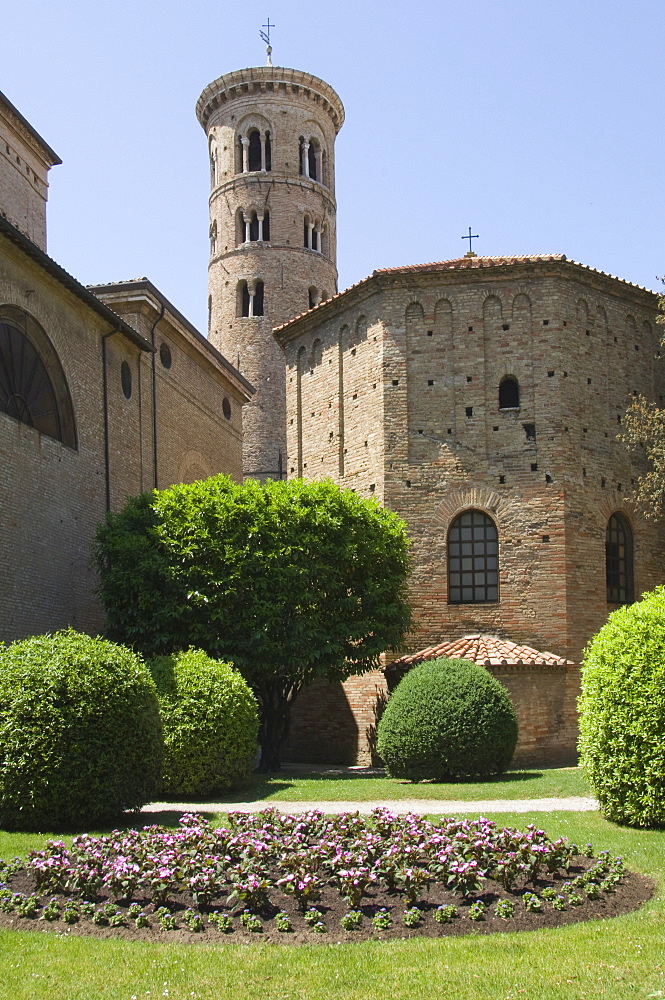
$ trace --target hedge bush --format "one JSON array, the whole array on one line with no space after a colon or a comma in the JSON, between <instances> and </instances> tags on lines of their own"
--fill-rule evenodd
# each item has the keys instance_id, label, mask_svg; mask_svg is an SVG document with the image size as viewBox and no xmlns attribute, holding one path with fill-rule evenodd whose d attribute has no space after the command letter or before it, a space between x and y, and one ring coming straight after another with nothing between
<instances>
[{"instance_id":1,"label":"hedge bush","mask_svg":"<svg viewBox=\"0 0 665 1000\"><path fill-rule=\"evenodd\" d=\"M378 726L377 748L391 776L416 781L428 779L442 781L464 776L485 776L503 771L508 767L516 746L518 730L515 712L505 688L483 667L466 660L454 660L443 657L418 664L405 675L392 694Z\"/></svg>"},{"instance_id":2,"label":"hedge bush","mask_svg":"<svg viewBox=\"0 0 665 1000\"><path fill-rule=\"evenodd\" d=\"M191 650L170 656L155 657L149 664L157 688L164 731L165 754L163 776L163 792L170 795L205 796L237 786L247 777L252 768L257 748L258 712L256 700L245 680L230 664L213 659L202 650Z\"/></svg>"},{"instance_id":3,"label":"hedge bush","mask_svg":"<svg viewBox=\"0 0 665 1000\"><path fill-rule=\"evenodd\" d=\"M36 636L0 649L0 825L6 829L43 830L88 827L113 821L126 809L138 809L155 795L161 774L162 752L161 726L155 686L142 659L125 647L70 630L51 635Z\"/></svg>"},{"instance_id":4,"label":"hedge bush","mask_svg":"<svg viewBox=\"0 0 665 1000\"><path fill-rule=\"evenodd\" d=\"M639 827L665 826L665 588L659 587L636 603L616 610L585 649L582 667L582 692L579 702L581 763L606 817L618 823Z\"/></svg>"}]
</instances>

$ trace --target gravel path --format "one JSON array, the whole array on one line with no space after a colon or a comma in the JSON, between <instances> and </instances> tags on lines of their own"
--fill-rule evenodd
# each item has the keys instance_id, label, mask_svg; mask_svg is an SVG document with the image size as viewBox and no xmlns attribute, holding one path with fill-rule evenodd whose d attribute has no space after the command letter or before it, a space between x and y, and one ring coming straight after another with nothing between
<instances>
[{"instance_id":1,"label":"gravel path","mask_svg":"<svg viewBox=\"0 0 665 1000\"><path fill-rule=\"evenodd\" d=\"M154 802L143 807L142 811L154 814L164 812L224 813L231 811L259 812L267 808L274 808L283 813L303 813L316 808L328 814L339 814L345 812L358 812L365 815L380 806L398 814L409 813L447 815L459 813L479 813L500 812L533 813L563 811L587 812L599 809L597 801L590 797L573 797L561 798L521 799L505 799L472 801L417 799L370 801L361 802L353 801L281 801L277 800L227 803L178 803Z\"/></svg>"}]
</instances>

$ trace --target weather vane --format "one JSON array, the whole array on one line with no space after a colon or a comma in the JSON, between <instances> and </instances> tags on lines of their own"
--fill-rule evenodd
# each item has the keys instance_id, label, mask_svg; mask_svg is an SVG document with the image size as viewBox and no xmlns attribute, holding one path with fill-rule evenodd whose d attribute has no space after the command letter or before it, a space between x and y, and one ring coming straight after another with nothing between
<instances>
[{"instance_id":1,"label":"weather vane","mask_svg":"<svg viewBox=\"0 0 665 1000\"><path fill-rule=\"evenodd\" d=\"M276 25L270 23L270 20L268 16L267 24L262 25L262 29L266 27L267 31L260 30L260 36L266 45L267 59L267 65L272 67L272 61L271 57L272 53L272 47L270 43L270 31L271 27L275 27Z\"/></svg>"},{"instance_id":2,"label":"weather vane","mask_svg":"<svg viewBox=\"0 0 665 1000\"><path fill-rule=\"evenodd\" d=\"M471 244L472 239L480 238L478 235L472 235L471 226L468 230L468 235L461 237L464 240L469 240L469 250L466 256L476 256L472 248L472 242Z\"/></svg>"}]
</instances>

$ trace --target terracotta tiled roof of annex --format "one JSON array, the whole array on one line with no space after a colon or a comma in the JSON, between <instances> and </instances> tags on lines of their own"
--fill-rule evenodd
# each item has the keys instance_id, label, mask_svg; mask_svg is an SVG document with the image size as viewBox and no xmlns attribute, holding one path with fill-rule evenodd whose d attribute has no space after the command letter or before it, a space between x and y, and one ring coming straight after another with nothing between
<instances>
[{"instance_id":1,"label":"terracotta tiled roof of annex","mask_svg":"<svg viewBox=\"0 0 665 1000\"><path fill-rule=\"evenodd\" d=\"M562 254L542 254L538 255L477 256L471 257L465 256L451 260L377 269L373 273L373 275L386 274L395 274L449 270L458 270L507 265L520 263L560 261L566 261L567 257Z\"/></svg>"},{"instance_id":2,"label":"terracotta tiled roof of annex","mask_svg":"<svg viewBox=\"0 0 665 1000\"><path fill-rule=\"evenodd\" d=\"M273 329L274 333L281 331L295 321L303 317L314 313L342 297L352 290L360 287L371 281L375 276L410 274L459 270L478 269L524 263L553 262L566 262L592 274L596 274L616 280L629 287L657 294L647 288L568 258L563 254L542 254L538 255L521 255L464 257L443 261L378 269L374 270L371 275L351 285L345 289Z\"/></svg>"},{"instance_id":3,"label":"terracotta tiled roof of annex","mask_svg":"<svg viewBox=\"0 0 665 1000\"><path fill-rule=\"evenodd\" d=\"M411 666L421 662L443 656L450 658L467 659L485 666L517 665L540 665L565 666L572 662L551 653L539 651L530 647L522 646L497 636L488 634L471 634L459 639L442 643L394 661L390 666Z\"/></svg>"}]
</instances>

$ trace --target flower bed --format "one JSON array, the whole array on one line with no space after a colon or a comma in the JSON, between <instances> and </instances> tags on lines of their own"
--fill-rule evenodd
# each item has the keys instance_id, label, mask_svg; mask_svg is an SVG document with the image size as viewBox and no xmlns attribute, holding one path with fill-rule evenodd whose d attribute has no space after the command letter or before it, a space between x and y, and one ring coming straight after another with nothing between
<instances>
[{"instance_id":1,"label":"flower bed","mask_svg":"<svg viewBox=\"0 0 665 1000\"><path fill-rule=\"evenodd\" d=\"M77 836L69 849L62 841L48 841L44 850L31 852L26 862L0 863L0 921L8 926L25 927L40 919L41 925L94 933L152 936L170 933L219 940L266 936L278 940L331 940L514 929L553 925L626 911L648 899L653 889L647 879L625 871L621 859L548 837L532 824L522 831L500 827L488 819L443 821L439 826L416 815L399 816L378 808L367 818L352 813L330 818L317 811L294 817L269 810L259 814L230 813L227 826L214 829L201 817L185 814L177 831L156 826L97 837Z\"/></svg>"}]
</instances>

